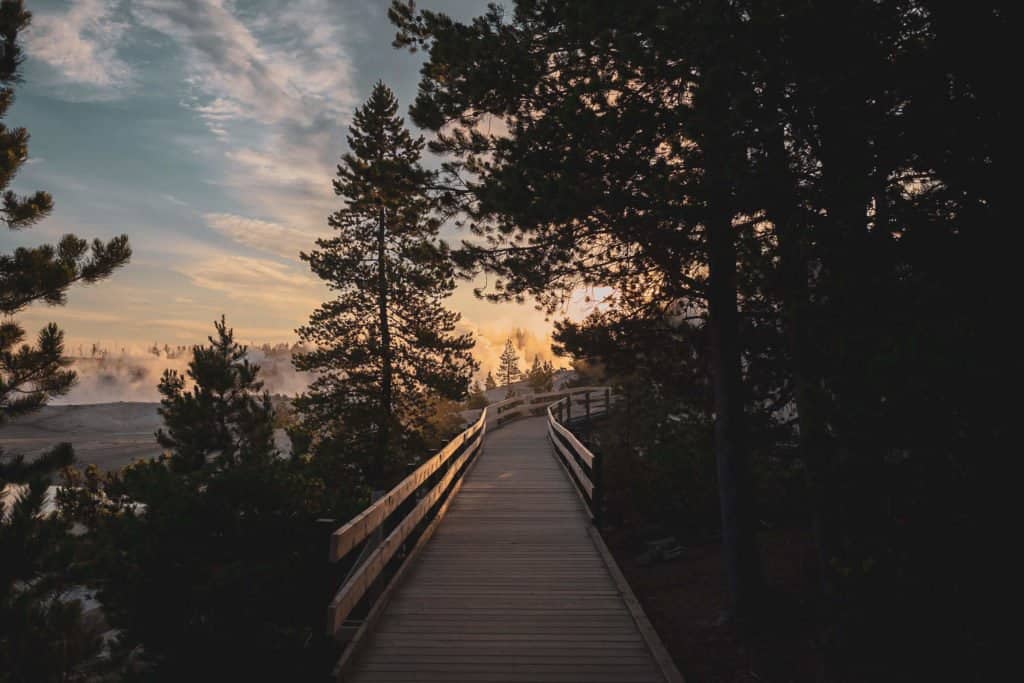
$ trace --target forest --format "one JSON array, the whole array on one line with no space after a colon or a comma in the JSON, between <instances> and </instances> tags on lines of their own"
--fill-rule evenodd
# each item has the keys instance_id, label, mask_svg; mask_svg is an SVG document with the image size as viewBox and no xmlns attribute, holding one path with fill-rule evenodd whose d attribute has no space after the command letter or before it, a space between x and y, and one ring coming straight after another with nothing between
<instances>
[{"instance_id":1,"label":"forest","mask_svg":"<svg viewBox=\"0 0 1024 683\"><path fill-rule=\"evenodd\" d=\"M22 485L0 524L0 681L327 680L341 646L324 632L323 612L340 577L323 558L329 536L465 428L462 412L488 406L488 390L515 384L539 395L569 385L609 387L616 399L579 437L601 456L602 534L682 674L690 681L828 681L991 680L995 673L995 609L1006 591L993 565L1001 542L1012 389L1000 389L1023 369L1006 315L1015 308L1007 69L1012 25L1005 3L932 0L851 0L841 3L786 0L518 0L495 4L468 22L407 0L392 0L393 49L423 56L416 96L405 113L383 74L337 139L336 209L315 247L297 256L331 293L296 332L293 366L314 379L291 400L272 399L225 316L212 323L209 343L175 351L191 358L186 372L168 370L159 381L162 456L107 473L75 462L72 442L35 459L0 450L0 484ZM30 337L15 317L34 304L64 305L69 287L103 281L132 266L129 236L91 242L68 234L58 243L0 254L0 426L69 392L76 379L57 323ZM484 302L531 302L554 322L555 349L568 373L536 358L524 372L510 340L497 368L481 368L448 300L459 283L485 273L488 284L475 292ZM52 211L53 197L8 189L27 155L28 131L0 126L0 216L12 231L30 228ZM3 0L0 12L0 120L16 95L30 14L21 0ZM117 635L104 639L70 589L88 591ZM581 292L595 303L585 318L567 314ZM286 426L292 452L279 454L272 433ZM42 514L47 488L57 484L55 513ZM665 558L654 541L666 537L680 549Z\"/></svg>"}]
</instances>

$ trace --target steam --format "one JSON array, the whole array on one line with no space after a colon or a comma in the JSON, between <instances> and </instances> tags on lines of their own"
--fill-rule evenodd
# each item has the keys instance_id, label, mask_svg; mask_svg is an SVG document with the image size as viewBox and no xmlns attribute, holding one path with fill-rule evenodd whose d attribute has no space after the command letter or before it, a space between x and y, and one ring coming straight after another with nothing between
<instances>
[{"instance_id":1,"label":"steam","mask_svg":"<svg viewBox=\"0 0 1024 683\"><path fill-rule=\"evenodd\" d=\"M191 356L191 347L182 346L156 345L149 349L124 347L116 350L94 347L72 349L73 368L78 374L78 382L67 395L53 401L51 405L75 405L120 402L157 402L161 399L156 388L165 369L172 369L184 374ZM265 345L249 348L248 359L260 366L260 377L271 394L293 395L304 391L309 383L309 374L296 371L292 365L292 348L284 344L276 346Z\"/></svg>"},{"instance_id":2,"label":"steam","mask_svg":"<svg viewBox=\"0 0 1024 683\"><path fill-rule=\"evenodd\" d=\"M191 356L191 346L155 344L151 347L126 346L113 349L92 345L69 349L79 381L67 395L53 401L51 405L76 405L121 402L157 402L161 399L156 388L165 369L172 369L184 374ZM554 363L556 367L565 365L564 359L555 358L551 348L552 340L549 334L542 335L526 328L504 328L476 325L463 321L461 328L474 333L477 342L472 353L480 363L479 380L489 372L497 370L506 339L511 339L520 356L520 368L526 371L532 364L535 356ZM286 344L249 345L248 359L261 367L260 376L270 394L294 395L303 392L309 385L310 375L293 369L292 354L300 347Z\"/></svg>"},{"instance_id":3,"label":"steam","mask_svg":"<svg viewBox=\"0 0 1024 683\"><path fill-rule=\"evenodd\" d=\"M467 325L476 337L476 344L473 350L474 357L480 362L479 379L485 377L488 371L497 372L499 365L499 358L504 348L507 339L511 339L513 345L520 357L520 369L526 372L531 366L536 355L543 361L550 361L557 367L567 366L565 359L556 357L552 350L552 339L550 334L540 335L529 329L517 327L513 329Z\"/></svg>"}]
</instances>

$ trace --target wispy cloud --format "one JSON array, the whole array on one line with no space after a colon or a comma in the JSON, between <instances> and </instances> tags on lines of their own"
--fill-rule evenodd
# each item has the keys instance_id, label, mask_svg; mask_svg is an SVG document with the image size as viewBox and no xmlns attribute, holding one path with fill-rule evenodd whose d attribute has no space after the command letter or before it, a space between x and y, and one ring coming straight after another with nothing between
<instances>
[{"instance_id":1,"label":"wispy cloud","mask_svg":"<svg viewBox=\"0 0 1024 683\"><path fill-rule=\"evenodd\" d=\"M257 17L244 18L231 3L220 0L137 0L132 7L132 14L140 24L169 36L177 42L183 51L188 81L194 90L191 107L211 125L222 126L231 120L246 119L268 124L287 122L307 126L315 125L321 117L343 118L351 108L354 98L348 57L342 46L341 28L330 21L331 11L327 0L300 0L263 7Z\"/></svg>"},{"instance_id":2,"label":"wispy cloud","mask_svg":"<svg viewBox=\"0 0 1024 683\"><path fill-rule=\"evenodd\" d=\"M100 90L115 90L131 83L134 76L133 68L117 54L118 47L129 25L115 18L119 3L115 0L77 0L65 12L35 12L32 25L26 35L26 46L29 54L55 68L65 82L95 87Z\"/></svg>"},{"instance_id":3,"label":"wispy cloud","mask_svg":"<svg viewBox=\"0 0 1024 683\"><path fill-rule=\"evenodd\" d=\"M299 251L308 251L312 246L314 237L308 233L282 224L225 213L209 213L203 215L209 227L241 244L291 259L297 258Z\"/></svg>"},{"instance_id":4,"label":"wispy cloud","mask_svg":"<svg viewBox=\"0 0 1024 683\"><path fill-rule=\"evenodd\" d=\"M218 255L180 265L177 270L191 280L194 285L222 293L235 300L257 302L261 305L294 312L301 311L297 317L301 318L307 310L312 310L324 297L317 282L312 276L272 260L232 255Z\"/></svg>"},{"instance_id":5,"label":"wispy cloud","mask_svg":"<svg viewBox=\"0 0 1024 683\"><path fill-rule=\"evenodd\" d=\"M217 179L250 214L272 219L273 223L237 216L230 221L220 215L210 226L254 247L295 258L298 249L307 247L322 229L334 202L331 186L335 160L342 152L344 129L358 98L353 81L351 60L345 49L345 31L338 18L338 6L327 0L277 0L261 5L258 12L242 12L238 6L224 0L137 0L131 11L137 23L172 38L183 54L188 94L182 103L199 117L222 145L221 176ZM300 245L296 248L274 246L265 238L274 230ZM237 229L247 219L256 233L242 236Z\"/></svg>"}]
</instances>

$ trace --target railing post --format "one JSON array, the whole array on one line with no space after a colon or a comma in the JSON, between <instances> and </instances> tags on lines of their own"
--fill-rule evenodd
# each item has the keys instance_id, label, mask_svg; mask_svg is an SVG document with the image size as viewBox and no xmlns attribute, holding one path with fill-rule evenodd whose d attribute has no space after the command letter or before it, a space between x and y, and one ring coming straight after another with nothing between
<instances>
[{"instance_id":1,"label":"railing post","mask_svg":"<svg viewBox=\"0 0 1024 683\"><path fill-rule=\"evenodd\" d=\"M564 424L563 414L564 410L564 404L565 402L564 399L558 403L558 421L560 424Z\"/></svg>"},{"instance_id":2,"label":"railing post","mask_svg":"<svg viewBox=\"0 0 1024 683\"><path fill-rule=\"evenodd\" d=\"M586 418L588 429L590 425L591 413L590 392L589 390L585 392L585 408Z\"/></svg>"},{"instance_id":3,"label":"railing post","mask_svg":"<svg viewBox=\"0 0 1024 683\"><path fill-rule=\"evenodd\" d=\"M566 398L566 420L563 424L567 425L569 421L571 421L572 417L571 413L572 399L572 394L570 393Z\"/></svg>"},{"instance_id":4,"label":"railing post","mask_svg":"<svg viewBox=\"0 0 1024 683\"><path fill-rule=\"evenodd\" d=\"M600 450L590 449L593 456L591 477L592 475L593 493L591 503L591 509L594 525L599 528L603 525L603 457Z\"/></svg>"}]
</instances>

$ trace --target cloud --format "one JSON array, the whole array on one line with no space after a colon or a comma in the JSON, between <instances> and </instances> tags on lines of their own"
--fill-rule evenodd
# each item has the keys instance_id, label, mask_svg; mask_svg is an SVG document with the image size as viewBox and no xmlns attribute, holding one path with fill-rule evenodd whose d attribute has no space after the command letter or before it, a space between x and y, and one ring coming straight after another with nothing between
<instances>
[{"instance_id":1,"label":"cloud","mask_svg":"<svg viewBox=\"0 0 1024 683\"><path fill-rule=\"evenodd\" d=\"M299 251L307 251L312 248L315 237L307 232L276 223L225 213L208 213L203 215L209 227L219 233L224 235L241 244L288 258L296 259Z\"/></svg>"},{"instance_id":2,"label":"cloud","mask_svg":"<svg viewBox=\"0 0 1024 683\"><path fill-rule=\"evenodd\" d=\"M226 316L229 327L235 331L235 338L241 343L248 343L252 340L260 340L260 342L276 342L283 341L292 342L297 338L292 327L279 327L244 325L235 324L230 316ZM163 318L146 320L146 324L153 327L165 328L177 334L183 338L205 340L207 336L214 334L213 316L209 321L181 318Z\"/></svg>"},{"instance_id":3,"label":"cloud","mask_svg":"<svg viewBox=\"0 0 1024 683\"><path fill-rule=\"evenodd\" d=\"M296 313L299 319L323 301L323 293L318 281L308 274L272 260L225 254L201 259L194 262L187 262L178 267L178 271L187 277L197 286L226 294L231 299L258 303L263 306L274 307Z\"/></svg>"},{"instance_id":4,"label":"cloud","mask_svg":"<svg viewBox=\"0 0 1024 683\"><path fill-rule=\"evenodd\" d=\"M137 23L170 37L181 49L188 93L183 102L222 144L222 174L216 183L231 190L237 199L256 213L309 236L318 233L332 207L334 164L343 147L345 127L359 98L353 82L353 65L345 47L345 30L338 19L339 5L328 0L274 0L261 6L259 12L244 12L239 6L224 0L136 0L131 11Z\"/></svg>"},{"instance_id":5,"label":"cloud","mask_svg":"<svg viewBox=\"0 0 1024 683\"><path fill-rule=\"evenodd\" d=\"M129 25L114 18L118 5L117 0L79 0L64 12L36 12L26 38L27 53L32 57L43 61L56 69L65 81L94 87L101 90L113 90L130 84L135 76L133 70L117 53L117 47Z\"/></svg>"},{"instance_id":6,"label":"cloud","mask_svg":"<svg viewBox=\"0 0 1024 683\"><path fill-rule=\"evenodd\" d=\"M232 4L221 0L138 0L132 7L133 16L142 25L175 39L183 51L188 82L193 88L193 109L210 124L221 127L228 121L248 119L267 124L286 122L310 126L325 112L340 120L351 108L354 97L348 56L341 45L340 28L330 21L330 6L326 0L300 0L268 6L258 17L245 20Z\"/></svg>"}]
</instances>

